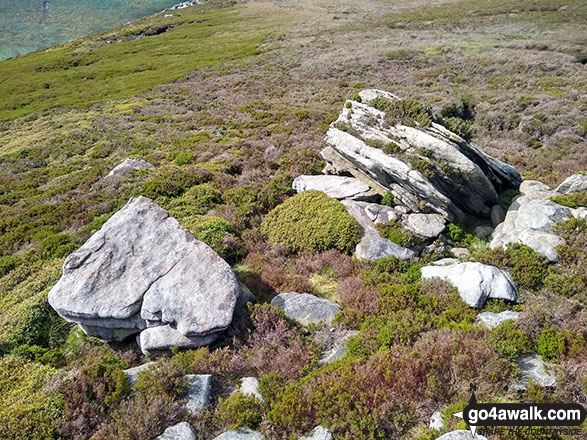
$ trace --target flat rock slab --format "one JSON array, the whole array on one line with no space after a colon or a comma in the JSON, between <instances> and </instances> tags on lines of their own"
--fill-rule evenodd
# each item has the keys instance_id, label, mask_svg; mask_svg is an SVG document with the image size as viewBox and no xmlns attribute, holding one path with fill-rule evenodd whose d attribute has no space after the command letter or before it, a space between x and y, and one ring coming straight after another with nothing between
<instances>
[{"instance_id":1,"label":"flat rock slab","mask_svg":"<svg viewBox=\"0 0 587 440\"><path fill-rule=\"evenodd\" d=\"M185 394L186 404L186 410L191 414L196 414L211 404L212 400L213 379L212 375L206 374L208 375L186 375L185 378L187 379L188 387Z\"/></svg>"},{"instance_id":2,"label":"flat rock slab","mask_svg":"<svg viewBox=\"0 0 587 440\"><path fill-rule=\"evenodd\" d=\"M475 262L468 262L452 264L450 260L447 262L440 260L441 265L426 266L421 269L422 275L422 279L441 278L456 287L462 299L470 306L476 308L481 308L488 299L503 299L512 302L518 302L518 290L508 273L495 267Z\"/></svg>"},{"instance_id":3,"label":"flat rock slab","mask_svg":"<svg viewBox=\"0 0 587 440\"><path fill-rule=\"evenodd\" d=\"M66 320L80 324L88 334L110 340L120 340L134 333L138 333L148 327L150 333L154 327L168 326L186 338L209 338L225 330L232 321L235 305L241 291L237 280L229 265L207 245L198 239L149 198L133 198L81 247L65 260L62 277L49 293L49 303ZM166 347L178 345L174 339Z\"/></svg>"},{"instance_id":4,"label":"flat rock slab","mask_svg":"<svg viewBox=\"0 0 587 440\"><path fill-rule=\"evenodd\" d=\"M130 174L140 169L153 169L154 167L152 164L144 160L135 158L127 158L122 162L110 171L107 177L116 176L122 176Z\"/></svg>"},{"instance_id":5,"label":"flat rock slab","mask_svg":"<svg viewBox=\"0 0 587 440\"><path fill-rule=\"evenodd\" d=\"M473 435L470 430L457 430L445 434L437 438L436 440L489 440L483 436L478 434L474 436Z\"/></svg>"},{"instance_id":6,"label":"flat rock slab","mask_svg":"<svg viewBox=\"0 0 587 440\"><path fill-rule=\"evenodd\" d=\"M124 371L124 372L127 376L129 382L133 387L136 383L140 372L147 371L147 370L156 364L155 362L150 362L125 370Z\"/></svg>"},{"instance_id":7,"label":"flat rock slab","mask_svg":"<svg viewBox=\"0 0 587 440\"><path fill-rule=\"evenodd\" d=\"M501 324L506 321L511 320L517 321L519 317L519 312L511 311L504 311L499 313L487 312L480 313L476 318L475 322L481 324L487 328L491 329Z\"/></svg>"},{"instance_id":8,"label":"flat rock slab","mask_svg":"<svg viewBox=\"0 0 587 440\"><path fill-rule=\"evenodd\" d=\"M240 429L226 432L216 437L214 440L263 440L263 436L259 432L244 428Z\"/></svg>"},{"instance_id":9,"label":"flat rock slab","mask_svg":"<svg viewBox=\"0 0 587 440\"><path fill-rule=\"evenodd\" d=\"M307 435L300 438L299 440L332 440L332 434L325 428L321 426L317 426L317 427L313 429L311 433Z\"/></svg>"},{"instance_id":10,"label":"flat rock slab","mask_svg":"<svg viewBox=\"0 0 587 440\"><path fill-rule=\"evenodd\" d=\"M512 385L513 389L519 391L526 391L530 380L537 385L541 387L551 387L556 385L556 379L554 375L546 370L544 362L541 356L536 353L519 356L516 360L516 362L521 372L519 377Z\"/></svg>"},{"instance_id":11,"label":"flat rock slab","mask_svg":"<svg viewBox=\"0 0 587 440\"><path fill-rule=\"evenodd\" d=\"M316 190L321 191L330 197L340 200L347 199L352 200L371 201L378 200L378 193L357 179L350 177L345 177L330 175L303 175L297 177L293 182L292 186L295 191L300 192L311 190Z\"/></svg>"},{"instance_id":12,"label":"flat rock slab","mask_svg":"<svg viewBox=\"0 0 587 440\"><path fill-rule=\"evenodd\" d=\"M339 310L338 304L322 298L306 293L287 292L279 294L271 301L271 305L283 311L287 317L295 320L303 325L332 322Z\"/></svg>"},{"instance_id":13,"label":"flat rock slab","mask_svg":"<svg viewBox=\"0 0 587 440\"><path fill-rule=\"evenodd\" d=\"M183 422L178 424L171 426L166 429L162 435L158 436L155 440L197 440L197 435L195 429L191 425L186 422Z\"/></svg>"},{"instance_id":14,"label":"flat rock slab","mask_svg":"<svg viewBox=\"0 0 587 440\"><path fill-rule=\"evenodd\" d=\"M426 239L437 238L445 229L445 218L438 214L409 214L403 223L404 227L417 236Z\"/></svg>"}]
</instances>

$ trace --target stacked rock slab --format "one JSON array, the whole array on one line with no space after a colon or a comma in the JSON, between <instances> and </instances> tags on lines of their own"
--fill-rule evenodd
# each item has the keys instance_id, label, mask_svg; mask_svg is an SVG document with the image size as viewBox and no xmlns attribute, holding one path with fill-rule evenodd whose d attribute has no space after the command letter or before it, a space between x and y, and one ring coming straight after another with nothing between
<instances>
[{"instance_id":1,"label":"stacked rock slab","mask_svg":"<svg viewBox=\"0 0 587 440\"><path fill-rule=\"evenodd\" d=\"M196 347L211 343L230 325L237 300L242 293L239 284L229 265L209 247L194 236L163 209L147 198L139 197L132 199L80 248L65 260L62 277L49 293L49 302L59 315L71 322L78 323L87 334L109 340L121 340L131 335L141 333L138 339L144 352L166 350L173 346Z\"/></svg>"},{"instance_id":2,"label":"stacked rock slab","mask_svg":"<svg viewBox=\"0 0 587 440\"><path fill-rule=\"evenodd\" d=\"M438 124L433 122L427 127L413 127L400 124L391 125L387 122L385 113L372 106L376 100L399 100L393 94L379 90L370 89L360 92L361 102L348 101L337 121L332 124L326 136L327 148L322 151L322 156L329 164L329 169L340 174L348 173L368 184L381 194L392 192L395 201L413 213L431 210L441 215L447 220L462 223L489 222L492 207L497 205L499 193L509 188L517 188L521 181L520 174L516 169L489 156L476 146ZM416 162L424 163L433 174L426 176L411 164Z\"/></svg>"}]
</instances>

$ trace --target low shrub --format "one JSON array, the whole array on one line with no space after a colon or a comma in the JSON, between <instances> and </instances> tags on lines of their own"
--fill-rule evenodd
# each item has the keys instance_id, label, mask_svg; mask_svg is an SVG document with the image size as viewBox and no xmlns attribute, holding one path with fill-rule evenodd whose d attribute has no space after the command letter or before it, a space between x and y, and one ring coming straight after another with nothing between
<instances>
[{"instance_id":1,"label":"low shrub","mask_svg":"<svg viewBox=\"0 0 587 440\"><path fill-rule=\"evenodd\" d=\"M396 243L404 247L411 247L417 245L419 241L411 232L404 228L401 222L397 221L391 221L385 224L381 223L376 225L380 233L380 235L388 239L392 242Z\"/></svg>"},{"instance_id":2,"label":"low shrub","mask_svg":"<svg viewBox=\"0 0 587 440\"><path fill-rule=\"evenodd\" d=\"M273 243L283 244L289 251L309 253L323 251L334 248L350 254L354 249L359 240L359 228L356 222L348 213L344 205L321 192L312 190L301 193L287 200L268 214L262 222L261 231Z\"/></svg>"},{"instance_id":3,"label":"low shrub","mask_svg":"<svg viewBox=\"0 0 587 440\"><path fill-rule=\"evenodd\" d=\"M222 218L213 216L201 215L196 215L183 218L180 222L200 240L207 244L212 248L223 258L230 263L234 263L244 256L244 250L242 242L238 236L238 233L230 222Z\"/></svg>"},{"instance_id":4,"label":"low shrub","mask_svg":"<svg viewBox=\"0 0 587 440\"><path fill-rule=\"evenodd\" d=\"M566 340L564 332L558 332L551 328L542 331L536 343L536 351L546 360L552 360L565 353L566 349Z\"/></svg>"},{"instance_id":5,"label":"low shrub","mask_svg":"<svg viewBox=\"0 0 587 440\"><path fill-rule=\"evenodd\" d=\"M219 398L215 416L220 422L226 425L231 429L236 429L240 427L247 427L251 429L256 429L262 421L262 416L260 404L256 397L247 395L240 392L236 392L226 399Z\"/></svg>"},{"instance_id":6,"label":"low shrub","mask_svg":"<svg viewBox=\"0 0 587 440\"><path fill-rule=\"evenodd\" d=\"M195 215L203 215L207 214L209 210L222 203L222 191L215 185L211 183L204 183L206 184L196 185L189 189L180 197L171 201L167 207L172 216L179 219L183 217Z\"/></svg>"},{"instance_id":7,"label":"low shrub","mask_svg":"<svg viewBox=\"0 0 587 440\"><path fill-rule=\"evenodd\" d=\"M517 326L515 321L509 320L504 322L490 331L487 337L488 343L510 360L515 360L517 356L523 354L531 352L533 350L533 346L532 342L526 333Z\"/></svg>"},{"instance_id":8,"label":"low shrub","mask_svg":"<svg viewBox=\"0 0 587 440\"><path fill-rule=\"evenodd\" d=\"M551 197L550 201L551 200L558 204L572 208L583 207L587 206L587 191L581 191L567 195L563 195Z\"/></svg>"},{"instance_id":9,"label":"low shrub","mask_svg":"<svg viewBox=\"0 0 587 440\"><path fill-rule=\"evenodd\" d=\"M181 195L188 189L193 186L208 182L211 178L211 174L207 171L197 166L191 166L186 168L182 168L175 166L167 166L157 170L154 176L145 181L143 188L143 195L153 199L160 197L177 197Z\"/></svg>"}]
</instances>

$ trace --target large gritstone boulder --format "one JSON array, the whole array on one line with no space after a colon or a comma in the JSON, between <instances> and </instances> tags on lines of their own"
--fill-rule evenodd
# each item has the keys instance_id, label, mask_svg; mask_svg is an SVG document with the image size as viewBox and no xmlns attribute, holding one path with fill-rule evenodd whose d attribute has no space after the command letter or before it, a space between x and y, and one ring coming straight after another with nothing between
<instances>
[{"instance_id":1,"label":"large gritstone boulder","mask_svg":"<svg viewBox=\"0 0 587 440\"><path fill-rule=\"evenodd\" d=\"M79 324L86 333L108 340L121 340L131 335L146 332L137 339L156 350L164 350L173 346L194 347L211 343L228 327L232 320L236 302L241 294L241 288L230 266L208 246L200 241L159 206L146 197L132 199L80 248L69 256L64 263L62 277L49 293L49 303L65 319Z\"/></svg>"},{"instance_id":2,"label":"large gritstone boulder","mask_svg":"<svg viewBox=\"0 0 587 440\"><path fill-rule=\"evenodd\" d=\"M322 157L329 163L328 171L340 174L349 174L366 183L382 195L391 192L394 197L394 203L406 209L407 213L436 212L449 221L476 224L490 223L491 210L498 202L499 194L509 188L517 189L521 181L520 174L515 168L485 154L480 148L447 129L412 101L402 101L391 93L371 89L360 92L360 101L348 101L338 119L331 126L326 135L327 148L322 151Z\"/></svg>"}]
</instances>

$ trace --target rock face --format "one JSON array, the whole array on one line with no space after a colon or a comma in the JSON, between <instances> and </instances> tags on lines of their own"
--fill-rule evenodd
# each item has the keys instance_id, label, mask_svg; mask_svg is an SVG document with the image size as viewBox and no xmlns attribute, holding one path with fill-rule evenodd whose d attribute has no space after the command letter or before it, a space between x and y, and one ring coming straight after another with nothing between
<instances>
[{"instance_id":1,"label":"rock face","mask_svg":"<svg viewBox=\"0 0 587 440\"><path fill-rule=\"evenodd\" d=\"M288 292L279 294L271 301L271 305L283 311L286 316L297 321L303 325L307 325L312 323L316 324L321 322L328 323L332 322L340 307L337 304L325 299L317 297L311 294L305 293Z\"/></svg>"},{"instance_id":2,"label":"rock face","mask_svg":"<svg viewBox=\"0 0 587 440\"><path fill-rule=\"evenodd\" d=\"M368 184L380 194L392 193L396 204L403 206L411 213L422 213L432 210L450 221L463 222L473 219L482 219L488 223L492 207L497 204L499 193L509 188L517 188L521 181L520 175L516 169L489 156L476 146L434 122L425 127L415 123L409 126L386 119L386 113L376 108L383 101L396 106L398 98L387 92L371 89L360 92L361 102L348 101L338 119L331 126L326 136L327 148L322 151L322 156L330 165L329 169L339 173L348 173Z\"/></svg>"},{"instance_id":3,"label":"rock face","mask_svg":"<svg viewBox=\"0 0 587 440\"><path fill-rule=\"evenodd\" d=\"M323 192L330 197L341 200L346 199L350 200L371 201L377 200L378 194L367 185L354 178L329 175L303 175L297 177L293 182L292 186L298 193L309 190L318 190Z\"/></svg>"},{"instance_id":4,"label":"rock face","mask_svg":"<svg viewBox=\"0 0 587 440\"><path fill-rule=\"evenodd\" d=\"M314 428L311 433L306 436L301 437L299 440L332 440L332 434L325 428L321 426L317 426L319 427Z\"/></svg>"},{"instance_id":5,"label":"rock face","mask_svg":"<svg viewBox=\"0 0 587 440\"><path fill-rule=\"evenodd\" d=\"M148 162L144 160L135 158L127 158L122 162L110 171L107 177L116 176L122 176L130 174L137 170L146 168L151 169L155 167Z\"/></svg>"},{"instance_id":6,"label":"rock face","mask_svg":"<svg viewBox=\"0 0 587 440\"><path fill-rule=\"evenodd\" d=\"M487 438L481 435L477 434L475 436L468 430L457 430L445 434L437 438L436 440L487 440Z\"/></svg>"},{"instance_id":7,"label":"rock face","mask_svg":"<svg viewBox=\"0 0 587 440\"><path fill-rule=\"evenodd\" d=\"M521 195L514 199L508 210L504 221L495 228L490 244L490 248L504 247L512 243L518 243L527 245L553 262L560 259L555 247L565 243L564 239L552 233L552 228L556 223L570 219L571 209L550 201L549 198L557 194L544 184L537 181L524 181L520 186Z\"/></svg>"},{"instance_id":8,"label":"rock face","mask_svg":"<svg viewBox=\"0 0 587 440\"><path fill-rule=\"evenodd\" d=\"M212 403L212 398L213 376L209 374L205 375L186 375L188 386L185 394L186 404L186 410L191 414L196 414Z\"/></svg>"},{"instance_id":9,"label":"rock face","mask_svg":"<svg viewBox=\"0 0 587 440\"><path fill-rule=\"evenodd\" d=\"M403 260L414 258L418 254L414 251L403 247L381 236L374 223L369 217L368 212L372 212L375 208L369 204L361 202L349 201L342 201L349 213L359 224L361 240L356 247L355 254L358 259L363 259L371 261L375 261L381 258L393 256ZM379 216L381 209L377 215Z\"/></svg>"},{"instance_id":10,"label":"rock face","mask_svg":"<svg viewBox=\"0 0 587 440\"><path fill-rule=\"evenodd\" d=\"M535 354L530 354L519 356L516 362L521 372L519 377L513 384L513 389L519 391L526 391L527 384L531 380L540 387L550 387L556 385L556 379L554 375L547 371L546 371L543 359L539 354L533 353Z\"/></svg>"},{"instance_id":11,"label":"rock face","mask_svg":"<svg viewBox=\"0 0 587 440\"><path fill-rule=\"evenodd\" d=\"M491 329L501 324L506 321L511 320L517 321L520 313L513 311L504 311L499 313L488 312L484 312L478 315L475 321L477 323L479 323L486 327L486 328Z\"/></svg>"},{"instance_id":12,"label":"rock face","mask_svg":"<svg viewBox=\"0 0 587 440\"><path fill-rule=\"evenodd\" d=\"M155 440L197 440L196 432L193 427L186 422L184 422L171 426L166 429L162 435L158 436Z\"/></svg>"},{"instance_id":13,"label":"rock face","mask_svg":"<svg viewBox=\"0 0 587 440\"><path fill-rule=\"evenodd\" d=\"M427 279L437 277L442 279L450 283L456 287L462 299L470 306L476 308L481 308L488 299L502 299L517 303L518 297L518 289L507 273L495 267L474 262L456 263L451 259L448 261L441 260L434 265L422 267L422 279Z\"/></svg>"},{"instance_id":14,"label":"rock face","mask_svg":"<svg viewBox=\"0 0 587 440\"><path fill-rule=\"evenodd\" d=\"M566 179L556 188L556 192L563 194L569 194L583 191L587 191L587 175L583 174L575 174L570 176Z\"/></svg>"},{"instance_id":15,"label":"rock face","mask_svg":"<svg viewBox=\"0 0 587 440\"><path fill-rule=\"evenodd\" d=\"M258 432L250 430L251 429L242 428L240 429L226 432L216 437L214 440L261 440L263 439L262 435Z\"/></svg>"},{"instance_id":16,"label":"rock face","mask_svg":"<svg viewBox=\"0 0 587 440\"><path fill-rule=\"evenodd\" d=\"M108 340L121 340L132 334L143 332L138 339L146 351L167 349L172 346L195 347L210 343L220 335L232 321L235 305L241 293L239 284L229 265L209 247L197 239L164 210L147 198L139 197L132 199L80 248L65 260L62 277L49 293L49 303L66 320L78 323L86 333Z\"/></svg>"}]
</instances>

